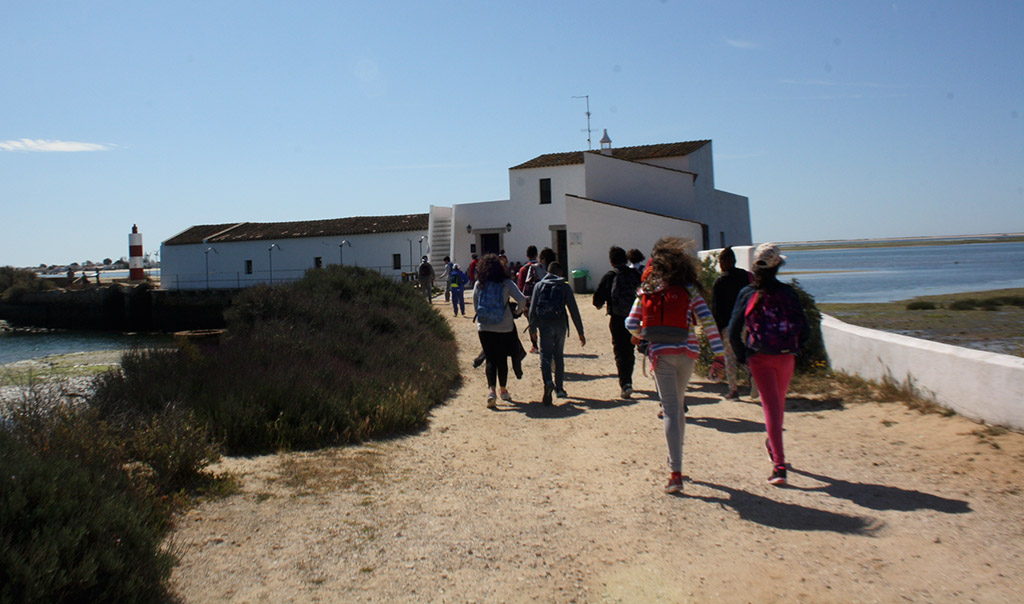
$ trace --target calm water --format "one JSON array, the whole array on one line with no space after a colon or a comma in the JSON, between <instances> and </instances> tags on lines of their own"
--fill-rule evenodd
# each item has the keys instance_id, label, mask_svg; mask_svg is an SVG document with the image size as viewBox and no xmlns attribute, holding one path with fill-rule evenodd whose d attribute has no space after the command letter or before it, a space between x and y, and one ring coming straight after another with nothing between
<instances>
[{"instance_id":1,"label":"calm water","mask_svg":"<svg viewBox=\"0 0 1024 604\"><path fill-rule=\"evenodd\" d=\"M96 332L53 331L41 332L16 331L0 331L0 365L19 361L39 358L51 355L105 350L128 349L137 346L164 344L169 341L169 336L136 335Z\"/></svg>"},{"instance_id":2,"label":"calm water","mask_svg":"<svg viewBox=\"0 0 1024 604\"><path fill-rule=\"evenodd\" d=\"M820 302L841 303L888 302L922 296L1010 288L1024 288L1024 242L918 246L840 250L786 251L787 262L780 274L782 280L798 279L802 286Z\"/></svg>"}]
</instances>

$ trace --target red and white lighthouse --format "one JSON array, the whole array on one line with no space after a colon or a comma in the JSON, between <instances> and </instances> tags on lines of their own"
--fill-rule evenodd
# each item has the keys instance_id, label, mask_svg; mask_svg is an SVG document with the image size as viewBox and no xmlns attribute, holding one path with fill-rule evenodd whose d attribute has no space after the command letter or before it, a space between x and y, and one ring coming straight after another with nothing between
<instances>
[{"instance_id":1,"label":"red and white lighthouse","mask_svg":"<svg viewBox=\"0 0 1024 604\"><path fill-rule=\"evenodd\" d=\"M143 253L142 235L138 231L137 225L133 225L132 230L129 236L129 280L145 280L143 260L144 251Z\"/></svg>"}]
</instances>

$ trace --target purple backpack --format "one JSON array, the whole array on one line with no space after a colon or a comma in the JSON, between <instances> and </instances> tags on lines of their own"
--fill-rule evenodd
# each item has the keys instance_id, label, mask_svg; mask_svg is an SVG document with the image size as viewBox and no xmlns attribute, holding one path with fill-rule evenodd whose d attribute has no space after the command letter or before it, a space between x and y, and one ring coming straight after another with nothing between
<instances>
[{"instance_id":1,"label":"purple backpack","mask_svg":"<svg viewBox=\"0 0 1024 604\"><path fill-rule=\"evenodd\" d=\"M745 308L744 321L744 342L747 348L754 352L769 354L797 354L799 350L799 336L804 321L803 310L794 296L790 296L780 287L771 292L759 290L752 295Z\"/></svg>"}]
</instances>

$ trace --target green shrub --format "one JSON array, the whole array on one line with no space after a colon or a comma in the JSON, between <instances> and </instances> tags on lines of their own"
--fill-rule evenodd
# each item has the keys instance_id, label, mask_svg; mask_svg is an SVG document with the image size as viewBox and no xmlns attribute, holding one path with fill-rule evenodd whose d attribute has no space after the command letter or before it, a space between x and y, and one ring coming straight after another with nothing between
<instances>
[{"instance_id":1,"label":"green shrub","mask_svg":"<svg viewBox=\"0 0 1024 604\"><path fill-rule=\"evenodd\" d=\"M1010 295L1006 296L1000 296L992 299L997 300L1000 304L1010 306L1024 307L1024 296L1018 295Z\"/></svg>"},{"instance_id":2,"label":"green shrub","mask_svg":"<svg viewBox=\"0 0 1024 604\"><path fill-rule=\"evenodd\" d=\"M953 301L948 307L952 310L973 310L977 308L979 303L974 299L968 298Z\"/></svg>"},{"instance_id":3,"label":"green shrub","mask_svg":"<svg viewBox=\"0 0 1024 604\"><path fill-rule=\"evenodd\" d=\"M819 371L822 367L827 365L827 354L821 328L822 316L813 296L800 286L799 281L793 278L791 284L799 296L807 320L810 333L808 339L801 347L800 353L796 360L796 371L803 373Z\"/></svg>"},{"instance_id":4,"label":"green shrub","mask_svg":"<svg viewBox=\"0 0 1024 604\"><path fill-rule=\"evenodd\" d=\"M0 541L0 602L151 602L168 601L166 586L174 560L161 546L161 512L152 500L139 495L128 475L109 464L84 462L73 455L52 449L41 449L18 439L5 430L0 430L0 525L3 529Z\"/></svg>"},{"instance_id":5,"label":"green shrub","mask_svg":"<svg viewBox=\"0 0 1024 604\"><path fill-rule=\"evenodd\" d=\"M1002 304L998 298L990 298L979 301L978 305L981 310L987 310L992 311L999 310Z\"/></svg>"},{"instance_id":6,"label":"green shrub","mask_svg":"<svg viewBox=\"0 0 1024 604\"><path fill-rule=\"evenodd\" d=\"M922 301L919 300L910 302L906 306L906 310L935 310L937 307L935 303L927 301Z\"/></svg>"},{"instance_id":7,"label":"green shrub","mask_svg":"<svg viewBox=\"0 0 1024 604\"><path fill-rule=\"evenodd\" d=\"M119 373L105 376L96 394L106 413L122 414L132 408L157 409L172 403L188 408L231 453L248 453L343 444L422 428L430 408L444 399L458 375L455 340L446 322L414 290L357 267L332 266L309 272L301 281L276 287L256 286L239 294L226 314L228 333L219 346L207 349L186 346L179 350L142 352L126 358Z\"/></svg>"},{"instance_id":8,"label":"green shrub","mask_svg":"<svg viewBox=\"0 0 1024 604\"><path fill-rule=\"evenodd\" d=\"M41 279L33 272L8 266L0 267L0 300L7 302L16 302L27 293L45 290L53 288L53 284L47 280Z\"/></svg>"}]
</instances>

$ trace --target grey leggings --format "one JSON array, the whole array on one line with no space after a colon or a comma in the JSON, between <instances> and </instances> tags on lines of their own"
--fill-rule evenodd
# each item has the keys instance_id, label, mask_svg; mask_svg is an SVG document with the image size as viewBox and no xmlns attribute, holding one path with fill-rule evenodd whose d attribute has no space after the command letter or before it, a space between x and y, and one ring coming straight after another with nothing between
<instances>
[{"instance_id":1,"label":"grey leggings","mask_svg":"<svg viewBox=\"0 0 1024 604\"><path fill-rule=\"evenodd\" d=\"M683 409L687 387L696 361L685 354L658 355L655 366L654 375L664 415L664 428L668 450L669 465L672 472L682 472L683 445L685 430L685 414Z\"/></svg>"}]
</instances>

